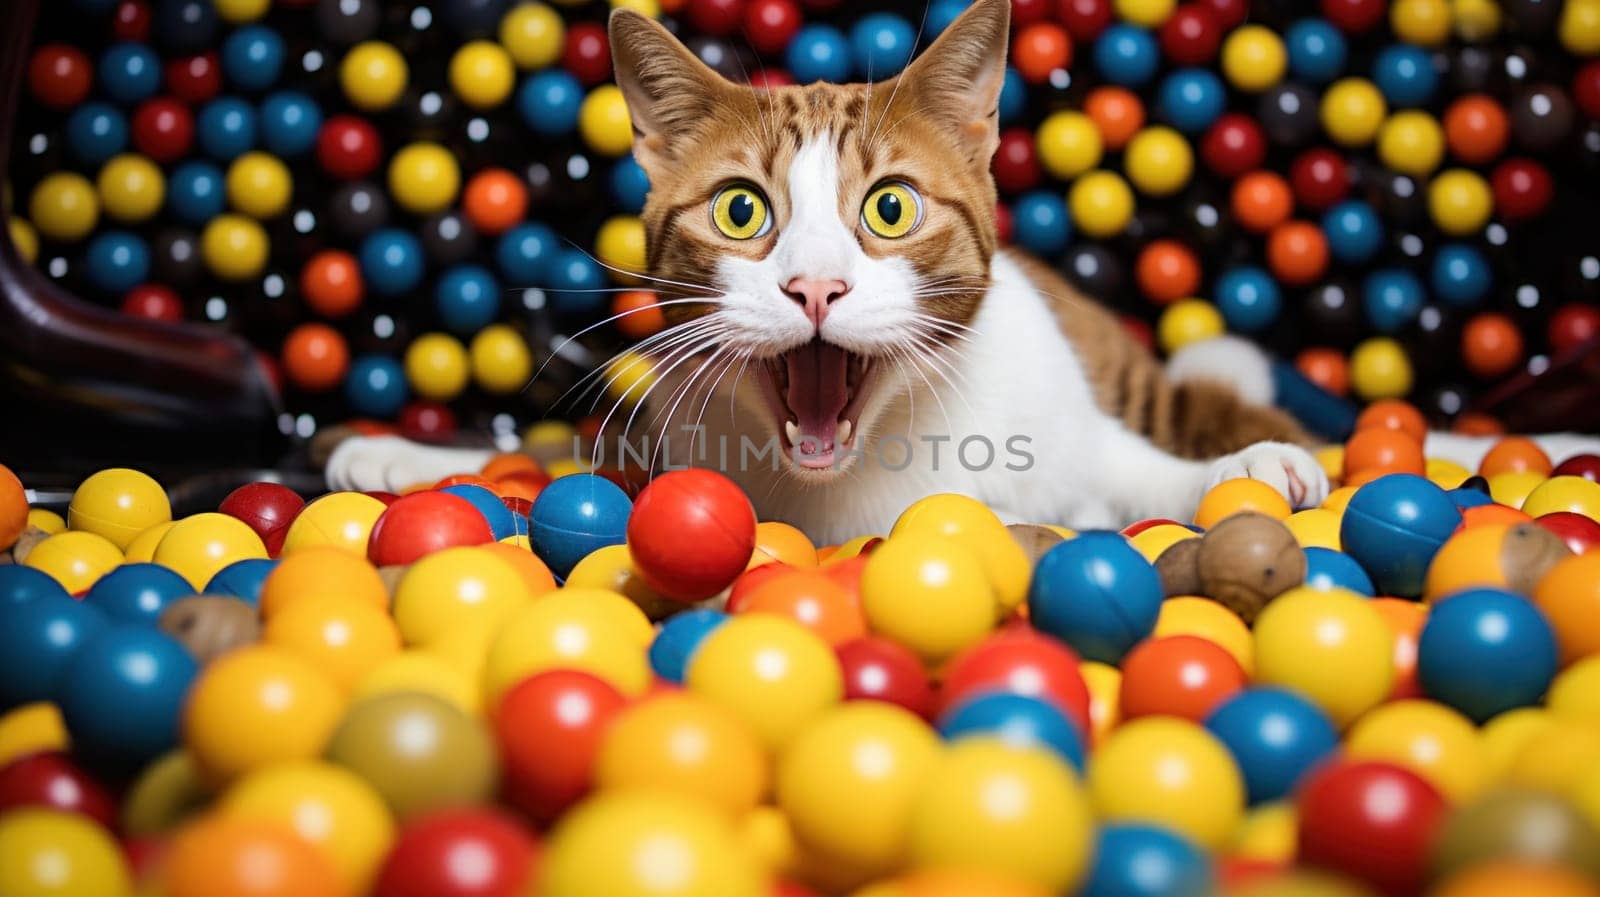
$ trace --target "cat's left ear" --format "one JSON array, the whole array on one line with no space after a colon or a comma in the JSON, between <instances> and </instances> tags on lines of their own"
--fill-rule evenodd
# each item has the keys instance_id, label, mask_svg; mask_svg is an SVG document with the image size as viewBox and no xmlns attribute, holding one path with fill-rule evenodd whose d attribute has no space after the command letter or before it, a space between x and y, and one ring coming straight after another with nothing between
<instances>
[{"instance_id":1,"label":"cat's left ear","mask_svg":"<svg viewBox=\"0 0 1600 897\"><path fill-rule=\"evenodd\" d=\"M1005 77L1010 21L1010 0L977 0L952 23L931 46L900 75L906 88L918 98L917 109L926 110L963 146L973 162L987 168L999 142L998 104Z\"/></svg>"},{"instance_id":2,"label":"cat's left ear","mask_svg":"<svg viewBox=\"0 0 1600 897\"><path fill-rule=\"evenodd\" d=\"M610 16L609 31L616 81L625 98L634 132L634 158L650 173L675 161L674 152L682 146L679 139L711 117L728 99L732 86L695 56L658 22L631 10L619 9Z\"/></svg>"}]
</instances>

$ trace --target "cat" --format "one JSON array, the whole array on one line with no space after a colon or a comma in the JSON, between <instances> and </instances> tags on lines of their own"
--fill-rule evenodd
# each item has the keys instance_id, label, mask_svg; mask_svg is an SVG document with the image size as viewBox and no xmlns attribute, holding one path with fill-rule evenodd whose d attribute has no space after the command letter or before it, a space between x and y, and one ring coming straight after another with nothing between
<instances>
[{"instance_id":1,"label":"cat","mask_svg":"<svg viewBox=\"0 0 1600 897\"><path fill-rule=\"evenodd\" d=\"M719 467L746 490L762 518L788 521L822 544L886 531L904 508L928 494L957 491L986 502L1009 522L1059 523L1078 528L1115 528L1146 517L1189 519L1207 488L1243 476L1269 484L1298 509L1321 504L1330 486L1304 429L1271 404L1270 367L1264 354L1245 341L1223 337L1178 354L1165 368L1107 311L1079 293L1047 266L999 244L990 162L999 142L998 109L1009 39L1010 0L977 0L899 75L882 83L754 88L732 84L703 64L658 22L623 9L609 19L616 78L631 113L634 155L652 184L645 210L649 282L660 290L669 327L646 342L657 377L638 412L618 407L606 420L656 439L639 454L655 467ZM418 446L387 437L347 440L327 465L331 488L391 488L477 467L487 455ZM1475 464L1490 442L1434 433L1427 446Z\"/></svg>"}]
</instances>

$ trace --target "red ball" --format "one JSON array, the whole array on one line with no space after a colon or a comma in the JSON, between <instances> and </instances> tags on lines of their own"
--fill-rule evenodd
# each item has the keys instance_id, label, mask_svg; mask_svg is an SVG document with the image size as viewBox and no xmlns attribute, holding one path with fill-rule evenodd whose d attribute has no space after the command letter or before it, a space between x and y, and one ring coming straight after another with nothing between
<instances>
[{"instance_id":1,"label":"red ball","mask_svg":"<svg viewBox=\"0 0 1600 897\"><path fill-rule=\"evenodd\" d=\"M1051 0L1011 0L1012 12L1011 17L1013 28L1020 27L1044 21L1050 17L1051 7Z\"/></svg>"},{"instance_id":2,"label":"red ball","mask_svg":"<svg viewBox=\"0 0 1600 897\"><path fill-rule=\"evenodd\" d=\"M131 134L134 147L157 162L167 163L176 161L188 153L193 143L194 123L191 112L183 102L170 97L158 97L143 101L136 110L131 121Z\"/></svg>"},{"instance_id":3,"label":"red ball","mask_svg":"<svg viewBox=\"0 0 1600 897\"><path fill-rule=\"evenodd\" d=\"M1350 178L1345 157L1336 151L1326 148L1315 148L1304 151L1291 165L1290 176L1293 191L1300 205L1315 211L1326 210L1344 199L1350 187Z\"/></svg>"},{"instance_id":4,"label":"red ball","mask_svg":"<svg viewBox=\"0 0 1600 897\"><path fill-rule=\"evenodd\" d=\"M369 559L377 566L402 565L410 564L426 555L448 547L479 545L494 541L492 530L486 519L469 500L453 494L431 490L412 493L397 499L379 516L371 531L367 550Z\"/></svg>"},{"instance_id":5,"label":"red ball","mask_svg":"<svg viewBox=\"0 0 1600 897\"><path fill-rule=\"evenodd\" d=\"M1429 854L1434 836L1449 810L1438 790L1414 772L1390 763L1340 760L1316 770L1299 786L1299 862L1355 877L1394 897L1419 894L1427 880Z\"/></svg>"},{"instance_id":6,"label":"red ball","mask_svg":"<svg viewBox=\"0 0 1600 897\"><path fill-rule=\"evenodd\" d=\"M1544 166L1529 159L1515 158L1505 160L1494 169L1490 178L1495 210L1505 220L1513 222L1527 220L1541 215L1553 200L1554 188L1552 178Z\"/></svg>"},{"instance_id":7,"label":"red ball","mask_svg":"<svg viewBox=\"0 0 1600 897\"><path fill-rule=\"evenodd\" d=\"M1172 525L1185 526L1181 522L1166 518L1149 518L1129 525L1121 530L1120 534L1130 539L1144 531L1160 525Z\"/></svg>"},{"instance_id":8,"label":"red ball","mask_svg":"<svg viewBox=\"0 0 1600 897\"><path fill-rule=\"evenodd\" d=\"M1204 5L1211 11L1216 20L1219 27L1223 30L1230 30L1244 23L1249 13L1249 0L1203 0Z\"/></svg>"},{"instance_id":9,"label":"red ball","mask_svg":"<svg viewBox=\"0 0 1600 897\"><path fill-rule=\"evenodd\" d=\"M457 429L456 417L447 405L435 401L419 400L407 404L400 412L399 425L402 435L415 441L427 443L447 443L455 436Z\"/></svg>"},{"instance_id":10,"label":"red ball","mask_svg":"<svg viewBox=\"0 0 1600 897\"><path fill-rule=\"evenodd\" d=\"M1575 512L1563 511L1543 515L1535 519L1535 523L1562 539L1569 549L1576 554L1584 554L1600 545L1600 524L1586 516Z\"/></svg>"},{"instance_id":11,"label":"red ball","mask_svg":"<svg viewBox=\"0 0 1600 897\"><path fill-rule=\"evenodd\" d=\"M1553 350L1558 354L1567 352L1594 340L1600 333L1600 310L1590 305L1575 302L1565 305L1555 312L1548 325L1548 339Z\"/></svg>"},{"instance_id":12,"label":"red ball","mask_svg":"<svg viewBox=\"0 0 1600 897\"><path fill-rule=\"evenodd\" d=\"M582 22L569 26L561 64L566 69L583 84L590 86L604 82L611 74L611 55L605 27L591 22Z\"/></svg>"},{"instance_id":13,"label":"red ball","mask_svg":"<svg viewBox=\"0 0 1600 897\"><path fill-rule=\"evenodd\" d=\"M1148 640L1135 647L1123 660L1119 707L1124 719L1161 715L1180 717L1200 724L1222 702L1244 688L1248 678L1235 658L1216 643L1190 634Z\"/></svg>"},{"instance_id":14,"label":"red ball","mask_svg":"<svg viewBox=\"0 0 1600 897\"><path fill-rule=\"evenodd\" d=\"M28 68L28 84L33 95L41 104L58 109L65 109L80 104L88 97L93 81L93 67L87 56L75 47L59 43L49 43L39 47L31 57Z\"/></svg>"},{"instance_id":15,"label":"red ball","mask_svg":"<svg viewBox=\"0 0 1600 897\"><path fill-rule=\"evenodd\" d=\"M1059 0L1057 14L1059 21L1066 27L1074 41L1081 44L1094 40L1112 23L1113 14L1109 0Z\"/></svg>"},{"instance_id":16,"label":"red ball","mask_svg":"<svg viewBox=\"0 0 1600 897\"><path fill-rule=\"evenodd\" d=\"M1090 732L1088 688L1079 670L1079 658L1070 648L1025 626L1019 625L1000 630L957 656L948 667L938 694L937 714L982 691L1003 691L1050 700L1076 723L1080 732Z\"/></svg>"},{"instance_id":17,"label":"red ball","mask_svg":"<svg viewBox=\"0 0 1600 897\"><path fill-rule=\"evenodd\" d=\"M1232 179L1260 167L1266 156L1265 137L1258 123L1250 117L1240 113L1228 113L1218 118L1201 139L1200 154L1206 166L1219 176Z\"/></svg>"},{"instance_id":18,"label":"red ball","mask_svg":"<svg viewBox=\"0 0 1600 897\"><path fill-rule=\"evenodd\" d=\"M803 24L803 15L793 0L751 0L744 10L744 31L753 48L759 53L776 54L785 50Z\"/></svg>"},{"instance_id":19,"label":"red ball","mask_svg":"<svg viewBox=\"0 0 1600 897\"><path fill-rule=\"evenodd\" d=\"M379 871L372 897L518 897L527 892L527 884L532 880L539 847L534 834L508 814L489 808L465 808L440 811L411 819L402 826Z\"/></svg>"},{"instance_id":20,"label":"red ball","mask_svg":"<svg viewBox=\"0 0 1600 897\"><path fill-rule=\"evenodd\" d=\"M150 7L141 0L122 0L115 9L113 19L113 33L119 41L143 42L148 38L151 19Z\"/></svg>"},{"instance_id":21,"label":"red ball","mask_svg":"<svg viewBox=\"0 0 1600 897\"><path fill-rule=\"evenodd\" d=\"M1600 118L1600 59L1586 63L1580 68L1574 76L1572 84L1573 97L1585 114L1592 119Z\"/></svg>"},{"instance_id":22,"label":"red ball","mask_svg":"<svg viewBox=\"0 0 1600 897\"><path fill-rule=\"evenodd\" d=\"M751 87L759 89L766 89L790 86L795 84L793 77L786 71L780 68L765 68L751 74L749 81Z\"/></svg>"},{"instance_id":23,"label":"red ball","mask_svg":"<svg viewBox=\"0 0 1600 897\"><path fill-rule=\"evenodd\" d=\"M401 497L391 492L383 491L366 491L363 494L376 499L383 503L386 507L392 505Z\"/></svg>"},{"instance_id":24,"label":"red ball","mask_svg":"<svg viewBox=\"0 0 1600 897\"><path fill-rule=\"evenodd\" d=\"M316 153L319 164L331 176L345 180L354 180L365 176L376 170L382 159L381 139L376 128L366 120L352 115L336 115L326 121L318 135Z\"/></svg>"},{"instance_id":25,"label":"red ball","mask_svg":"<svg viewBox=\"0 0 1600 897\"><path fill-rule=\"evenodd\" d=\"M182 322L184 315L184 309L181 301L176 292L163 285L155 284L145 284L132 289L124 296L121 306L122 312L131 316L169 322Z\"/></svg>"},{"instance_id":26,"label":"red ball","mask_svg":"<svg viewBox=\"0 0 1600 897\"><path fill-rule=\"evenodd\" d=\"M1037 185L1041 177L1033 136L1027 129L1015 128L1001 133L999 146L991 164L997 186L1003 191L1014 193L1025 191Z\"/></svg>"},{"instance_id":27,"label":"red ball","mask_svg":"<svg viewBox=\"0 0 1600 897\"><path fill-rule=\"evenodd\" d=\"M1164 54L1177 65L1204 65L1214 58L1220 45L1222 30L1218 24L1216 14L1208 7L1200 3L1186 3L1176 9L1160 27L1158 33L1159 44Z\"/></svg>"},{"instance_id":28,"label":"red ball","mask_svg":"<svg viewBox=\"0 0 1600 897\"><path fill-rule=\"evenodd\" d=\"M118 814L117 805L109 792L75 765L64 753L42 752L22 756L0 768L0 816L11 810L26 807L42 807L87 816L109 828L115 828Z\"/></svg>"},{"instance_id":29,"label":"red ball","mask_svg":"<svg viewBox=\"0 0 1600 897\"><path fill-rule=\"evenodd\" d=\"M526 678L505 694L494 716L494 728L504 769L505 792L511 804L543 823L554 819L591 789L595 760L608 724L628 703L613 686L591 674L573 670L552 670Z\"/></svg>"},{"instance_id":30,"label":"red ball","mask_svg":"<svg viewBox=\"0 0 1600 897\"><path fill-rule=\"evenodd\" d=\"M925 719L931 719L935 710L936 696L920 659L911 651L897 642L877 636L865 636L838 646L836 652L844 676L846 700L874 700L895 704Z\"/></svg>"},{"instance_id":31,"label":"red ball","mask_svg":"<svg viewBox=\"0 0 1600 897\"><path fill-rule=\"evenodd\" d=\"M690 23L698 30L714 36L725 37L734 33L738 30L744 18L745 10L745 0L690 0L687 11Z\"/></svg>"},{"instance_id":32,"label":"red ball","mask_svg":"<svg viewBox=\"0 0 1600 897\"><path fill-rule=\"evenodd\" d=\"M217 509L222 513L242 521L261 537L270 555L276 556L280 551L289 527L305 505L304 499L298 494L282 484L267 482L254 482L237 488L223 500Z\"/></svg>"},{"instance_id":33,"label":"red ball","mask_svg":"<svg viewBox=\"0 0 1600 897\"><path fill-rule=\"evenodd\" d=\"M1576 476L1596 482L1600 482L1600 455L1590 454L1579 454L1561 460L1551 472L1550 477L1563 476Z\"/></svg>"},{"instance_id":34,"label":"red ball","mask_svg":"<svg viewBox=\"0 0 1600 897\"><path fill-rule=\"evenodd\" d=\"M1386 10L1386 0L1321 0L1322 15L1336 26L1347 33L1358 33L1370 30L1383 20Z\"/></svg>"},{"instance_id":35,"label":"red ball","mask_svg":"<svg viewBox=\"0 0 1600 897\"><path fill-rule=\"evenodd\" d=\"M627 544L636 569L647 584L668 598L688 602L703 600L728 587L746 569L755 546L756 516L748 497L727 477L704 468L668 472L652 481L637 497L627 524Z\"/></svg>"},{"instance_id":36,"label":"red ball","mask_svg":"<svg viewBox=\"0 0 1600 897\"><path fill-rule=\"evenodd\" d=\"M996 203L995 218L997 238L1002 244L1008 244L1012 242L1014 231L1014 216L1010 208L1003 203Z\"/></svg>"},{"instance_id":37,"label":"red ball","mask_svg":"<svg viewBox=\"0 0 1600 897\"><path fill-rule=\"evenodd\" d=\"M223 87L219 56L215 52L209 51L193 56L174 59L168 62L165 68L165 78L169 91L181 100L193 104L203 103L217 96Z\"/></svg>"}]
</instances>

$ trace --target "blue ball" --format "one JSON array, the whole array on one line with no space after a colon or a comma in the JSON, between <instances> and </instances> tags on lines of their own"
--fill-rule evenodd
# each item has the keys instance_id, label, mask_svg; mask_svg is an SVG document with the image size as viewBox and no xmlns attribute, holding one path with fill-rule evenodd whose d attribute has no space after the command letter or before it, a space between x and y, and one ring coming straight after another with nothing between
<instances>
[{"instance_id":1,"label":"blue ball","mask_svg":"<svg viewBox=\"0 0 1600 897\"><path fill-rule=\"evenodd\" d=\"M1205 719L1204 726L1223 743L1233 757L1245 781L1249 803L1254 804L1278 800L1288 796L1307 771L1332 755L1339 747L1339 732L1323 711L1301 695L1287 690L1274 688L1250 688L1224 701Z\"/></svg>"},{"instance_id":2,"label":"blue ball","mask_svg":"<svg viewBox=\"0 0 1600 897\"><path fill-rule=\"evenodd\" d=\"M537 222L525 222L514 227L501 236L495 251L495 258L503 279L512 288L530 288L548 283L550 266L561 245L559 238L544 224Z\"/></svg>"},{"instance_id":3,"label":"blue ball","mask_svg":"<svg viewBox=\"0 0 1600 897\"><path fill-rule=\"evenodd\" d=\"M926 15L926 34L936 37L944 32L970 5L971 0L935 0L928 7Z\"/></svg>"},{"instance_id":4,"label":"blue ball","mask_svg":"<svg viewBox=\"0 0 1600 897\"><path fill-rule=\"evenodd\" d=\"M1401 43L1388 46L1379 53L1374 62L1373 81L1392 107L1412 107L1424 105L1430 100L1438 85L1438 76L1428 52L1419 47Z\"/></svg>"},{"instance_id":5,"label":"blue ball","mask_svg":"<svg viewBox=\"0 0 1600 897\"><path fill-rule=\"evenodd\" d=\"M1425 289L1417 277L1407 270L1399 268L1388 268L1372 272L1365 280L1363 290L1365 311L1368 319L1379 332L1393 334L1416 320L1426 300Z\"/></svg>"},{"instance_id":6,"label":"blue ball","mask_svg":"<svg viewBox=\"0 0 1600 897\"><path fill-rule=\"evenodd\" d=\"M1376 594L1371 578L1356 560L1343 552L1323 547L1312 546L1304 549L1307 562L1307 572L1304 584L1308 587L1321 590L1340 588L1371 597Z\"/></svg>"},{"instance_id":7,"label":"blue ball","mask_svg":"<svg viewBox=\"0 0 1600 897\"><path fill-rule=\"evenodd\" d=\"M1340 203L1325 213L1321 225L1328 242L1330 257L1345 264L1358 265L1370 261L1382 247L1385 229L1371 206L1364 202L1351 200Z\"/></svg>"},{"instance_id":8,"label":"blue ball","mask_svg":"<svg viewBox=\"0 0 1600 897\"><path fill-rule=\"evenodd\" d=\"M1211 126L1225 109L1227 95L1223 83L1213 71L1202 68L1183 68L1169 74L1158 89L1157 114L1185 135L1201 133Z\"/></svg>"},{"instance_id":9,"label":"blue ball","mask_svg":"<svg viewBox=\"0 0 1600 897\"><path fill-rule=\"evenodd\" d=\"M409 395L403 368L394 358L378 355L366 355L355 359L345 377L344 388L346 398L357 413L368 417L389 418L398 413Z\"/></svg>"},{"instance_id":10,"label":"blue ball","mask_svg":"<svg viewBox=\"0 0 1600 897\"><path fill-rule=\"evenodd\" d=\"M225 596L237 598L252 606L257 606L266 577L275 569L279 562L275 559L249 558L232 563L217 572L205 586L203 592L207 595Z\"/></svg>"},{"instance_id":11,"label":"blue ball","mask_svg":"<svg viewBox=\"0 0 1600 897\"><path fill-rule=\"evenodd\" d=\"M4 620L4 615L11 605L21 604L43 598L58 597L71 600L69 593L51 576L39 570L18 564L0 565L0 620Z\"/></svg>"},{"instance_id":12,"label":"blue ball","mask_svg":"<svg viewBox=\"0 0 1600 897\"><path fill-rule=\"evenodd\" d=\"M162 75L160 61L155 52L145 45L131 42L115 43L105 51L101 58L98 72L101 90L114 101L126 105L133 104L153 96L160 87Z\"/></svg>"},{"instance_id":13,"label":"blue ball","mask_svg":"<svg viewBox=\"0 0 1600 897\"><path fill-rule=\"evenodd\" d=\"M1435 294L1446 303L1459 307L1472 307L1478 305L1487 297L1493 282L1492 271L1487 260L1479 250L1467 244L1454 243L1441 246L1435 255L1430 271L1430 283Z\"/></svg>"},{"instance_id":14,"label":"blue ball","mask_svg":"<svg viewBox=\"0 0 1600 897\"><path fill-rule=\"evenodd\" d=\"M558 314L575 318L592 319L602 314L608 305L611 295L606 289L607 280L605 270L585 252L578 248L568 247L556 251L549 270L550 301L553 310Z\"/></svg>"},{"instance_id":15,"label":"blue ball","mask_svg":"<svg viewBox=\"0 0 1600 897\"><path fill-rule=\"evenodd\" d=\"M644 207L650 187L648 175L630 153L619 159L613 167L610 176L611 195L623 211L637 215Z\"/></svg>"},{"instance_id":16,"label":"blue ball","mask_svg":"<svg viewBox=\"0 0 1600 897\"><path fill-rule=\"evenodd\" d=\"M1448 495L1458 508L1464 510L1493 503L1493 498L1484 492L1468 488L1459 488L1448 491Z\"/></svg>"},{"instance_id":17,"label":"blue ball","mask_svg":"<svg viewBox=\"0 0 1600 897\"><path fill-rule=\"evenodd\" d=\"M56 689L56 699L71 735L74 752L92 768L114 773L131 773L178 745L181 715L187 692L200 667L179 641L159 630L145 625L121 624L105 629L86 642L67 663Z\"/></svg>"},{"instance_id":18,"label":"blue ball","mask_svg":"<svg viewBox=\"0 0 1600 897\"><path fill-rule=\"evenodd\" d=\"M1042 747L1052 751L1082 772L1084 764L1082 738L1075 725L1054 704L1036 697L1004 692L983 692L947 709L938 722L938 730L945 739L953 741L964 736L991 736L1018 747Z\"/></svg>"},{"instance_id":19,"label":"blue ball","mask_svg":"<svg viewBox=\"0 0 1600 897\"><path fill-rule=\"evenodd\" d=\"M1027 106L1027 84L1017 69L1008 66L1005 72L999 103L999 117L1001 124L1011 124L1024 114Z\"/></svg>"},{"instance_id":20,"label":"blue ball","mask_svg":"<svg viewBox=\"0 0 1600 897\"><path fill-rule=\"evenodd\" d=\"M383 228L369 235L359 249L359 261L363 280L373 293L383 296L395 296L412 291L420 285L424 275L424 253L419 241L410 231L398 228Z\"/></svg>"},{"instance_id":21,"label":"blue ball","mask_svg":"<svg viewBox=\"0 0 1600 897\"><path fill-rule=\"evenodd\" d=\"M1362 565L1383 595L1414 597L1421 593L1427 569L1435 554L1462 522L1461 512L1443 489L1422 477L1409 474L1388 474L1360 487L1351 499L1341 520L1340 539L1343 550Z\"/></svg>"},{"instance_id":22,"label":"blue ball","mask_svg":"<svg viewBox=\"0 0 1600 897\"><path fill-rule=\"evenodd\" d=\"M226 192L224 174L216 166L204 161L195 160L183 163L174 170L168 180L166 202L168 210L183 222L197 226L202 225L223 212L226 206Z\"/></svg>"},{"instance_id":23,"label":"blue ball","mask_svg":"<svg viewBox=\"0 0 1600 897\"><path fill-rule=\"evenodd\" d=\"M849 80L852 70L850 46L844 34L835 27L824 24L808 24L798 32L786 50L785 56L788 68L796 83L803 85L818 81L841 82Z\"/></svg>"},{"instance_id":24,"label":"blue ball","mask_svg":"<svg viewBox=\"0 0 1600 897\"><path fill-rule=\"evenodd\" d=\"M1027 598L1032 626L1067 643L1085 659L1115 664L1138 642L1152 633L1165 593L1153 565L1118 533L1106 531L1087 531L1050 549L1036 565Z\"/></svg>"},{"instance_id":25,"label":"blue ball","mask_svg":"<svg viewBox=\"0 0 1600 897\"><path fill-rule=\"evenodd\" d=\"M221 49L221 69L234 88L249 92L259 92L271 87L278 79L281 73L286 53L284 41L275 29L259 25L247 25L234 31L224 42Z\"/></svg>"},{"instance_id":26,"label":"blue ball","mask_svg":"<svg viewBox=\"0 0 1600 897\"><path fill-rule=\"evenodd\" d=\"M23 704L53 698L59 676L69 660L86 641L111 625L100 609L68 597L42 595L34 600L8 606L0 606L0 713Z\"/></svg>"},{"instance_id":27,"label":"blue ball","mask_svg":"<svg viewBox=\"0 0 1600 897\"><path fill-rule=\"evenodd\" d=\"M707 608L696 608L672 616L662 624L650 646L648 656L653 671L665 681L682 684L689 661L705 637L729 619L726 613Z\"/></svg>"},{"instance_id":28,"label":"blue ball","mask_svg":"<svg viewBox=\"0 0 1600 897\"><path fill-rule=\"evenodd\" d=\"M1068 209L1062 195L1057 191L1037 190L1025 194L1018 198L1013 207L1014 235L1015 241L1036 255L1053 256L1065 250L1071 239L1071 223Z\"/></svg>"},{"instance_id":29,"label":"blue ball","mask_svg":"<svg viewBox=\"0 0 1600 897\"><path fill-rule=\"evenodd\" d=\"M850 30L849 38L854 56L856 71L869 81L881 80L899 73L909 62L916 49L916 32L910 23L900 16L890 13L871 13L857 20Z\"/></svg>"},{"instance_id":30,"label":"blue ball","mask_svg":"<svg viewBox=\"0 0 1600 897\"><path fill-rule=\"evenodd\" d=\"M132 563L117 567L96 581L82 600L102 611L113 623L128 623L154 626L167 606L180 598L194 594L193 588L184 578L165 566L152 563Z\"/></svg>"},{"instance_id":31,"label":"blue ball","mask_svg":"<svg viewBox=\"0 0 1600 897\"><path fill-rule=\"evenodd\" d=\"M204 153L219 161L228 162L256 146L258 130L257 112L249 103L234 97L221 97L211 101L201 109L196 122L196 142Z\"/></svg>"},{"instance_id":32,"label":"blue ball","mask_svg":"<svg viewBox=\"0 0 1600 897\"><path fill-rule=\"evenodd\" d=\"M480 265L457 265L445 271L435 287L435 303L439 315L446 328L459 334L470 335L495 321L500 311L500 289L491 273Z\"/></svg>"},{"instance_id":33,"label":"blue ball","mask_svg":"<svg viewBox=\"0 0 1600 897\"><path fill-rule=\"evenodd\" d=\"M516 106L525 123L538 134L549 137L565 136L577 130L580 108L585 95L581 84L574 76L560 68L550 68L532 75L523 82L516 95Z\"/></svg>"},{"instance_id":34,"label":"blue ball","mask_svg":"<svg viewBox=\"0 0 1600 897\"><path fill-rule=\"evenodd\" d=\"M1093 863L1085 881L1075 893L1076 897L1207 897L1215 892L1211 863L1206 854L1189 841L1168 829L1139 823L1119 823L1104 826L1099 831Z\"/></svg>"},{"instance_id":35,"label":"blue ball","mask_svg":"<svg viewBox=\"0 0 1600 897\"><path fill-rule=\"evenodd\" d=\"M1126 87L1139 87L1151 80L1159 69L1160 55L1156 41L1147 30L1131 25L1119 23L1106 28L1096 40L1093 49L1094 62L1102 75L1109 82Z\"/></svg>"},{"instance_id":36,"label":"blue ball","mask_svg":"<svg viewBox=\"0 0 1600 897\"><path fill-rule=\"evenodd\" d=\"M68 118L65 127L65 136L67 147L74 157L85 166L97 167L125 149L129 141L129 129L126 117L121 111L107 103L91 101L78 106Z\"/></svg>"},{"instance_id":37,"label":"blue ball","mask_svg":"<svg viewBox=\"0 0 1600 897\"><path fill-rule=\"evenodd\" d=\"M1289 68L1295 79L1311 85L1325 84L1344 73L1348 50L1347 42L1342 32L1326 20L1318 18L1307 18L1294 23L1284 34L1288 57Z\"/></svg>"},{"instance_id":38,"label":"blue ball","mask_svg":"<svg viewBox=\"0 0 1600 897\"><path fill-rule=\"evenodd\" d=\"M459 484L446 487L440 490L467 500L484 517L490 528L494 539L497 541L518 534L517 517L493 492L482 486L471 484Z\"/></svg>"},{"instance_id":39,"label":"blue ball","mask_svg":"<svg viewBox=\"0 0 1600 897\"><path fill-rule=\"evenodd\" d=\"M304 155L314 147L323 123L321 108L308 96L297 91L281 91L269 95L262 103L259 114L262 131L262 143L267 150L281 157L292 158Z\"/></svg>"},{"instance_id":40,"label":"blue ball","mask_svg":"<svg viewBox=\"0 0 1600 897\"><path fill-rule=\"evenodd\" d=\"M625 543L627 520L632 508L631 501L621 488L603 477L592 474L574 474L558 478L544 488L535 500L530 515L530 537L535 551L556 575L564 579L578 562L598 548Z\"/></svg>"},{"instance_id":41,"label":"blue ball","mask_svg":"<svg viewBox=\"0 0 1600 897\"><path fill-rule=\"evenodd\" d=\"M1218 279L1214 288L1214 302L1231 330L1248 333L1261 331L1274 323L1281 312L1282 296L1276 280L1265 270L1252 266L1240 266L1227 271Z\"/></svg>"},{"instance_id":42,"label":"blue ball","mask_svg":"<svg viewBox=\"0 0 1600 897\"><path fill-rule=\"evenodd\" d=\"M144 282L149 276L151 261L148 247L142 239L130 232L118 230L108 230L96 235L87 246L85 253L85 266L87 278L94 287L105 293L119 296Z\"/></svg>"},{"instance_id":43,"label":"blue ball","mask_svg":"<svg viewBox=\"0 0 1600 897\"><path fill-rule=\"evenodd\" d=\"M1480 724L1502 712L1538 703L1558 670L1558 648L1555 634L1543 614L1528 599L1513 593L1487 587L1455 593L1435 603L1425 622L1417 644L1417 679L1426 695L1452 707Z\"/></svg>"}]
</instances>

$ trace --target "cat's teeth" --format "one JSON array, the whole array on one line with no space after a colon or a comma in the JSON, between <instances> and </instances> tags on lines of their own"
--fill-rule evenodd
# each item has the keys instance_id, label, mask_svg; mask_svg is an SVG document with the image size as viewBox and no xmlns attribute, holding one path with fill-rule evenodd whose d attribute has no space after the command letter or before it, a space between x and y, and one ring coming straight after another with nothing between
<instances>
[{"instance_id":1,"label":"cat's teeth","mask_svg":"<svg viewBox=\"0 0 1600 897\"><path fill-rule=\"evenodd\" d=\"M853 423L848 419L839 421L837 435L837 443L842 446L849 444L853 431Z\"/></svg>"},{"instance_id":2,"label":"cat's teeth","mask_svg":"<svg viewBox=\"0 0 1600 897\"><path fill-rule=\"evenodd\" d=\"M795 421L786 421L785 426L786 435L791 445L799 446L801 438L801 431Z\"/></svg>"}]
</instances>

